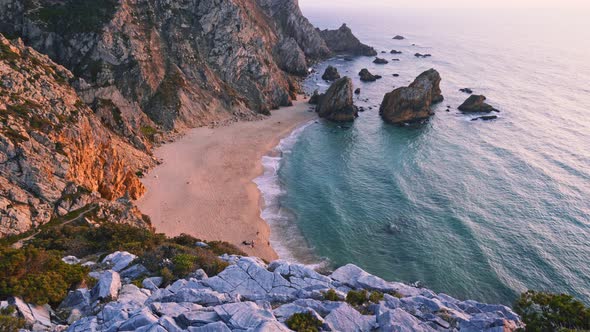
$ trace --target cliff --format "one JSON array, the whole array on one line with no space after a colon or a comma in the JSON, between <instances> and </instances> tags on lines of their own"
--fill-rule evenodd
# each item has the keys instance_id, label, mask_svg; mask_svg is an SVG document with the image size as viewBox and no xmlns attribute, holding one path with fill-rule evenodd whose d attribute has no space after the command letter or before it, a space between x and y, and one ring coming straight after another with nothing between
<instances>
[{"instance_id":1,"label":"cliff","mask_svg":"<svg viewBox=\"0 0 590 332\"><path fill-rule=\"evenodd\" d=\"M3 47L14 48L15 59L3 59L3 74L4 130L2 177L2 215L0 235L19 233L49 221L57 212L62 215L97 199L139 198L144 190L136 176L155 163L149 156L153 146L188 128L207 125L216 125L238 120L256 119L280 106L290 105L298 90L300 76L306 75L309 64L340 52L350 51L345 48L331 49L319 33L302 14L296 0L210 0L206 1L134 0L61 1L47 0L0 0L0 33L20 38L39 53L24 47L21 41L11 46L3 38ZM80 196L78 186L96 197ZM63 202L64 196L77 198L78 202ZM358 43L347 47L359 47Z\"/></svg>"},{"instance_id":2,"label":"cliff","mask_svg":"<svg viewBox=\"0 0 590 332\"><path fill-rule=\"evenodd\" d=\"M124 197L135 199L142 195L145 189L135 174L140 164L148 165L153 161L144 153L137 150L111 133L81 100L68 83L74 76L66 69L18 41L11 43L0 34L0 236L17 234L47 222L53 217L75 211L92 202L104 202Z\"/></svg>"}]
</instances>

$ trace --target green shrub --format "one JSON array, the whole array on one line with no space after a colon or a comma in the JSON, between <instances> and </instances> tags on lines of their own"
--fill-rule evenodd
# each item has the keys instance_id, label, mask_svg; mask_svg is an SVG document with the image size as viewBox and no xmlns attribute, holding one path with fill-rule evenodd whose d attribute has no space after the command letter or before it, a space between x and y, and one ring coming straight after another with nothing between
<instances>
[{"instance_id":1,"label":"green shrub","mask_svg":"<svg viewBox=\"0 0 590 332\"><path fill-rule=\"evenodd\" d=\"M324 300L331 301L341 301L340 297L338 295L334 289L329 289L329 290L323 293L324 297Z\"/></svg>"},{"instance_id":2,"label":"green shrub","mask_svg":"<svg viewBox=\"0 0 590 332\"><path fill-rule=\"evenodd\" d=\"M374 291L370 293L369 297L369 301L376 304L383 300L384 296L384 294L380 292L376 291Z\"/></svg>"},{"instance_id":3,"label":"green shrub","mask_svg":"<svg viewBox=\"0 0 590 332\"><path fill-rule=\"evenodd\" d=\"M555 294L531 291L530 290L520 295L514 306L515 312L519 314L526 325L526 331L543 332L566 330L590 330L590 308L585 307L583 303L566 294Z\"/></svg>"},{"instance_id":4,"label":"green shrub","mask_svg":"<svg viewBox=\"0 0 590 332\"><path fill-rule=\"evenodd\" d=\"M25 320L21 318L14 316L15 310L16 309L12 306L0 309L0 331L7 332L16 332L25 327Z\"/></svg>"},{"instance_id":5,"label":"green shrub","mask_svg":"<svg viewBox=\"0 0 590 332\"><path fill-rule=\"evenodd\" d=\"M196 270L196 265L197 257L193 255L187 254L179 254L172 258L173 267L173 271L175 275L181 278Z\"/></svg>"},{"instance_id":6,"label":"green shrub","mask_svg":"<svg viewBox=\"0 0 590 332\"><path fill-rule=\"evenodd\" d=\"M68 265L63 262L58 252L49 251L28 247L21 249L14 249L0 246L0 299L15 296L22 297L26 302L38 304L58 304L64 299L68 291L84 281L87 277L88 268L77 265Z\"/></svg>"},{"instance_id":7,"label":"green shrub","mask_svg":"<svg viewBox=\"0 0 590 332\"><path fill-rule=\"evenodd\" d=\"M285 325L292 330L299 332L318 332L322 325L323 325L321 321L310 312L306 312L304 313L295 313L285 321Z\"/></svg>"},{"instance_id":8,"label":"green shrub","mask_svg":"<svg viewBox=\"0 0 590 332\"><path fill-rule=\"evenodd\" d=\"M367 301L368 293L366 290L361 290L357 291L351 290L347 293L346 300L346 302L353 306L360 306L364 305Z\"/></svg>"}]
</instances>

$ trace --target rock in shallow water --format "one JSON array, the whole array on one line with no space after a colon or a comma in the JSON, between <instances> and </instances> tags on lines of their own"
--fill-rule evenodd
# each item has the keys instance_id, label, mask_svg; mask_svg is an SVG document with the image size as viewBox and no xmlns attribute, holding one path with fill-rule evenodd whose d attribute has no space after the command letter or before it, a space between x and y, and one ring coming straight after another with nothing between
<instances>
[{"instance_id":1,"label":"rock in shallow water","mask_svg":"<svg viewBox=\"0 0 590 332\"><path fill-rule=\"evenodd\" d=\"M353 87L352 80L347 77L343 77L332 84L325 94L320 97L316 110L319 116L335 122L344 122L353 121L358 115L358 109L353 103Z\"/></svg>"},{"instance_id":2,"label":"rock in shallow water","mask_svg":"<svg viewBox=\"0 0 590 332\"><path fill-rule=\"evenodd\" d=\"M340 78L340 74L338 72L337 68L334 67L330 65L330 66L327 67L323 75L322 74L322 79L328 81L332 81L336 80Z\"/></svg>"},{"instance_id":3,"label":"rock in shallow water","mask_svg":"<svg viewBox=\"0 0 590 332\"><path fill-rule=\"evenodd\" d=\"M464 113L489 113L493 111L498 113L499 111L490 105L485 103L486 97L482 95L471 95L465 100L466 101L457 108Z\"/></svg>"},{"instance_id":4,"label":"rock in shallow water","mask_svg":"<svg viewBox=\"0 0 590 332\"><path fill-rule=\"evenodd\" d=\"M431 109L432 104L441 102L444 98L441 94L440 86L441 78L439 73L435 69L431 69L420 74L408 87L398 88L385 95L380 108L381 117L387 122L393 124L412 123L421 121L427 119L434 114Z\"/></svg>"}]
</instances>

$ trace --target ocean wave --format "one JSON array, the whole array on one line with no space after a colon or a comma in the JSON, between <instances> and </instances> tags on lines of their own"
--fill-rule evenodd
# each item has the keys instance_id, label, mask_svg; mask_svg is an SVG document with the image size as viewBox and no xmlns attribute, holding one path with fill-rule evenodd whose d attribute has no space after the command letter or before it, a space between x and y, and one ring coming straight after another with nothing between
<instances>
[{"instance_id":1,"label":"ocean wave","mask_svg":"<svg viewBox=\"0 0 590 332\"><path fill-rule=\"evenodd\" d=\"M262 163L264 171L262 175L253 180L261 193L264 203L260 215L267 222L271 228L271 236L270 241L273 248L281 259L313 266L318 268L326 266L327 262L321 260L314 255L313 250L308 244L294 221L296 216L288 209L281 205L281 199L286 193L281 184L279 176L279 172L283 158L287 154L291 153L293 147L304 130L316 121L312 120L295 129L290 135L280 140L279 144L275 147L271 153L262 158Z\"/></svg>"}]
</instances>

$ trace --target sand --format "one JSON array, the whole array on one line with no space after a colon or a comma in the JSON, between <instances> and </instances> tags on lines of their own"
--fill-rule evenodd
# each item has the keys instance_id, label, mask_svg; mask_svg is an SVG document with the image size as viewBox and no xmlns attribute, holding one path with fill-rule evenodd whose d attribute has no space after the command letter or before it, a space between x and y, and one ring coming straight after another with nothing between
<instances>
[{"instance_id":1,"label":"sand","mask_svg":"<svg viewBox=\"0 0 590 332\"><path fill-rule=\"evenodd\" d=\"M149 172L142 180L148 192L136 202L142 212L150 217L157 231L173 236L185 233L204 240L221 240L234 244L247 253L270 261L279 258L269 243L270 229L268 225L259 215L263 204L259 190L252 180L262 174L263 168L261 162L262 157L271 152L280 140L300 125L314 118L316 113L309 112L309 106L305 100L294 102L293 107L286 107L272 112L272 116L260 121L239 122L220 128L198 128L190 130L187 134L175 142L161 146L155 152L155 156L162 159L163 163ZM254 241L254 247L243 245L242 241Z\"/></svg>"}]
</instances>

